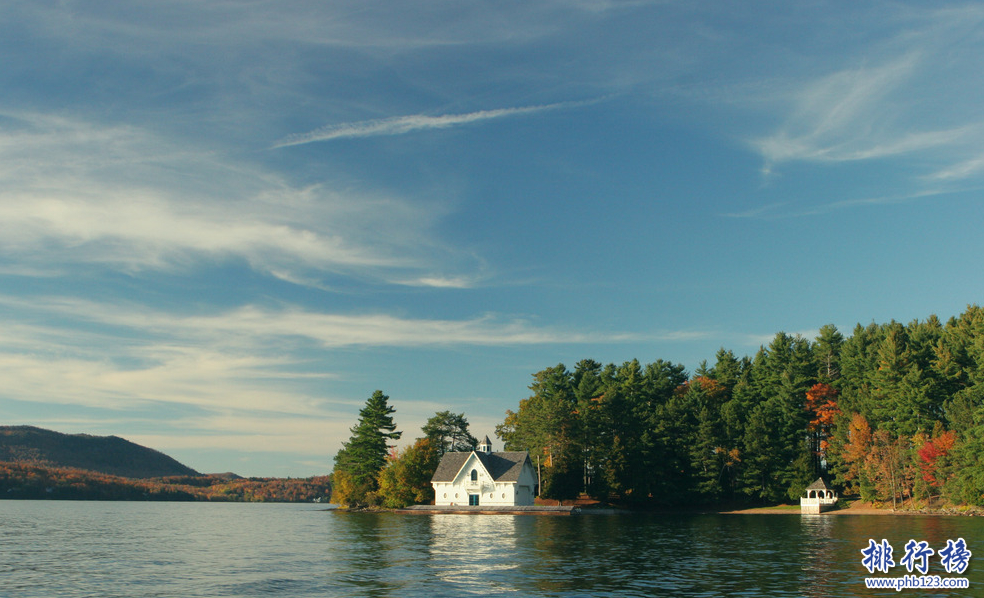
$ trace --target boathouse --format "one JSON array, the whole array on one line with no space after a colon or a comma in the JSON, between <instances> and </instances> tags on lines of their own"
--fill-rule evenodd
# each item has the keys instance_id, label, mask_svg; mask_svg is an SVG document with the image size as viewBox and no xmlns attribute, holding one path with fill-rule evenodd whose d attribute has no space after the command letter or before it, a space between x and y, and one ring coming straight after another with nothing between
<instances>
[{"instance_id":1,"label":"boathouse","mask_svg":"<svg viewBox=\"0 0 984 598\"><path fill-rule=\"evenodd\" d=\"M801 510L801 514L819 514L824 511L831 510L837 502L838 499L835 491L827 486L821 477L816 480L805 489L806 496L800 498Z\"/></svg>"},{"instance_id":2,"label":"boathouse","mask_svg":"<svg viewBox=\"0 0 984 598\"><path fill-rule=\"evenodd\" d=\"M492 452L490 439L486 436L474 451L445 453L431 480L435 493L435 505L508 506L529 506L534 504L534 492L537 481L535 471L526 451Z\"/></svg>"}]
</instances>

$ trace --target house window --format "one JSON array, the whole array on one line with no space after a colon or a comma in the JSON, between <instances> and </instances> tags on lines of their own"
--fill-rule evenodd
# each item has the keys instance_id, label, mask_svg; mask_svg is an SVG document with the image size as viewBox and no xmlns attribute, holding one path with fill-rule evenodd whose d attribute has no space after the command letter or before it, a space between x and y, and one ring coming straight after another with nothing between
<instances>
[{"instance_id":1,"label":"house window","mask_svg":"<svg viewBox=\"0 0 984 598\"><path fill-rule=\"evenodd\" d=\"M470 494L469 497L469 506L478 506L479 504L479 495L475 494Z\"/></svg>"},{"instance_id":2,"label":"house window","mask_svg":"<svg viewBox=\"0 0 984 598\"><path fill-rule=\"evenodd\" d=\"M477 482L478 480L478 474L477 469L473 469L471 472L471 481L473 482Z\"/></svg>"}]
</instances>

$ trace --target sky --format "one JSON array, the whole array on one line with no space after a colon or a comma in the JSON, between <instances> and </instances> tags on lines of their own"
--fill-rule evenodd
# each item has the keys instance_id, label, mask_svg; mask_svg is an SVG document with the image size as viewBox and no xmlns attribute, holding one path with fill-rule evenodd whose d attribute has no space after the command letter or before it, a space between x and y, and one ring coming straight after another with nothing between
<instances>
[{"instance_id":1,"label":"sky","mask_svg":"<svg viewBox=\"0 0 984 598\"><path fill-rule=\"evenodd\" d=\"M692 371L722 348L750 356L780 331L811 338L827 323L849 335L855 325L954 316L982 299L984 208L984 5L973 2L710 2L625 0L199 1L5 0L0 15L0 424L38 426L68 433L113 434L165 452L198 471L297 477L326 474L366 400L378 388L388 395L405 445L436 411L464 412L476 437L494 436L494 426L528 394L532 373L557 364L671 361Z\"/></svg>"}]
</instances>

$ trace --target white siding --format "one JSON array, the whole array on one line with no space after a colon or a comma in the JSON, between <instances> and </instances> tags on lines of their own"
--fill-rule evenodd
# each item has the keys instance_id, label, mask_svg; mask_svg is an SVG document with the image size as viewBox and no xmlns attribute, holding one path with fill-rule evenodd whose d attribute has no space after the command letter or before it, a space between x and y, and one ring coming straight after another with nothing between
<instances>
[{"instance_id":1,"label":"white siding","mask_svg":"<svg viewBox=\"0 0 984 598\"><path fill-rule=\"evenodd\" d=\"M525 465L519 477L519 482L495 482L476 456L472 454L465 462L452 482L433 482L436 505L469 505L469 494L479 494L479 506L527 506L533 504L533 489L535 485L535 475L530 465ZM477 480L473 482L470 477L473 469L477 471Z\"/></svg>"}]
</instances>

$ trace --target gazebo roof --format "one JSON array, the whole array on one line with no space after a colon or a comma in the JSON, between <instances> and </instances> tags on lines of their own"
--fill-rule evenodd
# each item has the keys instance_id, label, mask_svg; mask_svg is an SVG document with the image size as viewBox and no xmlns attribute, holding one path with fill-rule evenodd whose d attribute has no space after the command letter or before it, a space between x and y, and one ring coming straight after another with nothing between
<instances>
[{"instance_id":1,"label":"gazebo roof","mask_svg":"<svg viewBox=\"0 0 984 598\"><path fill-rule=\"evenodd\" d=\"M816 481L809 485L806 489L807 491L812 490L830 490L831 488L827 486L822 478L818 478Z\"/></svg>"}]
</instances>

